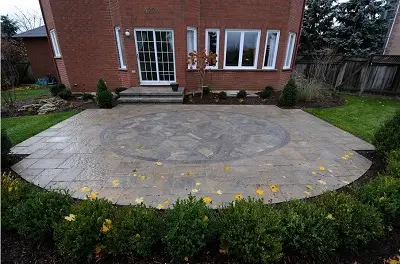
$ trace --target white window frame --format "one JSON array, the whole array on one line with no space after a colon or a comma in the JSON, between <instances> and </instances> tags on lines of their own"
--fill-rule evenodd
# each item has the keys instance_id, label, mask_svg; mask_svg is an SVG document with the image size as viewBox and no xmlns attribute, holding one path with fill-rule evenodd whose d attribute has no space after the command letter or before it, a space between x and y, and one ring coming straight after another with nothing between
<instances>
[{"instance_id":1,"label":"white window frame","mask_svg":"<svg viewBox=\"0 0 400 264\"><path fill-rule=\"evenodd\" d=\"M55 29L51 29L49 32L53 49L54 58L55 57L61 57L61 54L58 41L56 34L56 33Z\"/></svg>"},{"instance_id":2,"label":"white window frame","mask_svg":"<svg viewBox=\"0 0 400 264\"><path fill-rule=\"evenodd\" d=\"M194 43L193 47L194 51L197 51L197 28L193 27L187 27L187 32L189 31L193 31L193 32L194 40L193 38ZM196 64L192 65L192 66L188 64L188 69L195 68L196 68ZM189 51L187 48L187 56L189 55ZM188 43L188 38L187 40L187 45ZM187 34L186 35L187 37Z\"/></svg>"},{"instance_id":3,"label":"white window frame","mask_svg":"<svg viewBox=\"0 0 400 264\"><path fill-rule=\"evenodd\" d=\"M226 69L257 69L258 59L260 36L261 30L255 29L226 29L225 32L225 37L224 58L224 64L223 68ZM257 32L258 34L256 46L256 51L254 61L255 59L255 63L254 66L242 66L243 47L244 39L244 34L247 32ZM241 33L240 42L239 53L239 57L238 66L226 66L226 60L227 42L227 38L228 32L239 32Z\"/></svg>"},{"instance_id":4,"label":"white window frame","mask_svg":"<svg viewBox=\"0 0 400 264\"><path fill-rule=\"evenodd\" d=\"M220 35L220 30L218 29L208 28L207 30L206 28L205 40L206 54L210 53L209 52L209 48L208 50L209 44L209 32L213 32L217 33L217 37L216 52L217 57L216 60L216 64L213 66L209 66L206 68L211 69L218 69L219 53Z\"/></svg>"},{"instance_id":5,"label":"white window frame","mask_svg":"<svg viewBox=\"0 0 400 264\"><path fill-rule=\"evenodd\" d=\"M280 34L280 30L267 30L266 37L264 55L262 67L264 69L271 69L275 70L276 68L276 64L277 56L279 45ZM273 55L273 61L272 66L265 66L266 58L267 47L269 34L274 34L272 33L277 33L276 43L275 46L276 46L275 51Z\"/></svg>"},{"instance_id":6,"label":"white window frame","mask_svg":"<svg viewBox=\"0 0 400 264\"><path fill-rule=\"evenodd\" d=\"M114 30L116 41L118 54L119 62L119 67L120 69L124 69L128 68L126 66L125 59L123 53L122 44L120 28L119 26L115 26Z\"/></svg>"},{"instance_id":7,"label":"white window frame","mask_svg":"<svg viewBox=\"0 0 400 264\"><path fill-rule=\"evenodd\" d=\"M292 32L289 32L287 41L285 57L283 69L291 69L292 67L292 62L294 50L294 48L296 44L296 33ZM291 37L293 37L293 41L291 47L290 45L290 41Z\"/></svg>"}]
</instances>

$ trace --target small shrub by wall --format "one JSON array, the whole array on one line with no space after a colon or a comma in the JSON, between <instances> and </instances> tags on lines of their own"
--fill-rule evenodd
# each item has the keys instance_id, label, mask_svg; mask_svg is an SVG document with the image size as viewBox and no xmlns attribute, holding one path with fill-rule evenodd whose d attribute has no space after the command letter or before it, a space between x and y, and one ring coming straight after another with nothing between
<instances>
[{"instance_id":1,"label":"small shrub by wall","mask_svg":"<svg viewBox=\"0 0 400 264\"><path fill-rule=\"evenodd\" d=\"M395 114L392 119L387 120L375 133L375 137L372 144L376 147L376 150L383 154L387 155L392 150L400 149L400 109Z\"/></svg>"},{"instance_id":2,"label":"small shrub by wall","mask_svg":"<svg viewBox=\"0 0 400 264\"><path fill-rule=\"evenodd\" d=\"M400 178L400 149L396 149L398 150L392 150L389 154L387 158L387 173L392 176L395 177Z\"/></svg>"},{"instance_id":3,"label":"small shrub by wall","mask_svg":"<svg viewBox=\"0 0 400 264\"><path fill-rule=\"evenodd\" d=\"M269 86L266 86L259 94L259 95L262 99L266 99L270 97L271 96L273 92L273 88Z\"/></svg>"},{"instance_id":4,"label":"small shrub by wall","mask_svg":"<svg viewBox=\"0 0 400 264\"><path fill-rule=\"evenodd\" d=\"M97 85L96 96L98 104L101 108L111 108L113 105L113 96L111 92L109 91L108 90L106 84L102 78L99 78Z\"/></svg>"},{"instance_id":5,"label":"small shrub by wall","mask_svg":"<svg viewBox=\"0 0 400 264\"><path fill-rule=\"evenodd\" d=\"M57 83L59 84L50 85L49 88L50 92L52 95L53 96L58 96L60 92L66 89L67 89L65 85L62 83Z\"/></svg>"},{"instance_id":6,"label":"small shrub by wall","mask_svg":"<svg viewBox=\"0 0 400 264\"><path fill-rule=\"evenodd\" d=\"M291 77L288 82L284 87L280 95L279 101L279 105L282 106L287 107L291 107L295 106L298 99L298 92L296 83L294 77Z\"/></svg>"}]
</instances>

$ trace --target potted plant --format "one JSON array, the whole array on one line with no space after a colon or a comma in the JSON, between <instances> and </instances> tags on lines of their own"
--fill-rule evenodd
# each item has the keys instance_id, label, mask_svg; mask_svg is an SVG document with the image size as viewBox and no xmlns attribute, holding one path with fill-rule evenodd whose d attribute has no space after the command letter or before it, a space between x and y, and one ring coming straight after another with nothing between
<instances>
[{"instance_id":1,"label":"potted plant","mask_svg":"<svg viewBox=\"0 0 400 264\"><path fill-rule=\"evenodd\" d=\"M173 91L176 91L174 92L178 91L179 83L173 82L171 82L170 85Z\"/></svg>"}]
</instances>

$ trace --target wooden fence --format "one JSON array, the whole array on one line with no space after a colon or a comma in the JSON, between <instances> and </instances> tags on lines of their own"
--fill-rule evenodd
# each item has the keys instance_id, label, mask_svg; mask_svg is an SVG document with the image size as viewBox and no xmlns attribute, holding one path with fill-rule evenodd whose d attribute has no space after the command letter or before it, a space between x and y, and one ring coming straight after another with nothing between
<instances>
[{"instance_id":1,"label":"wooden fence","mask_svg":"<svg viewBox=\"0 0 400 264\"><path fill-rule=\"evenodd\" d=\"M314 76L317 71L320 80L322 78L326 82L333 86L340 91L346 91L362 93L363 92L400 95L400 56L393 56L379 55L368 57L319 56L303 55L297 55L295 70L307 77Z\"/></svg>"}]
</instances>

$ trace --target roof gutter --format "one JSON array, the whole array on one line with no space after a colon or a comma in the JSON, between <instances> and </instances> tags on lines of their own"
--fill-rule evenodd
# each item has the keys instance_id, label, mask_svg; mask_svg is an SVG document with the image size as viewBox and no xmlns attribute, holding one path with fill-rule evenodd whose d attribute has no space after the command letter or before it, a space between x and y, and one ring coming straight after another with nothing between
<instances>
[{"instance_id":1,"label":"roof gutter","mask_svg":"<svg viewBox=\"0 0 400 264\"><path fill-rule=\"evenodd\" d=\"M391 37L394 26L397 19L397 17L399 14L400 4L400 0L398 0L397 5L396 11L394 16L390 30L387 38L386 41L384 49L383 55L385 55L390 38Z\"/></svg>"}]
</instances>

